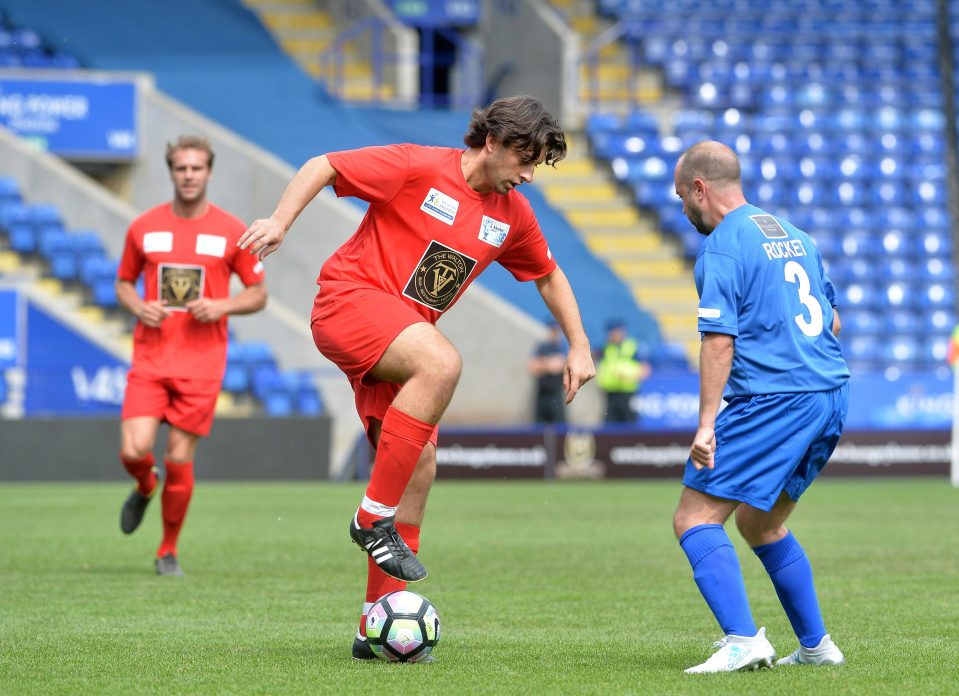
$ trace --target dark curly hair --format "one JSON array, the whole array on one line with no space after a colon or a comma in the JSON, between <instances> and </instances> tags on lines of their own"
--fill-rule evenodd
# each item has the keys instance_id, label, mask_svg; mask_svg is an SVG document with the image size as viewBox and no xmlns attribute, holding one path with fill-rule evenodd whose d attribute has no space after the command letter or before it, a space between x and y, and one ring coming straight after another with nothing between
<instances>
[{"instance_id":1,"label":"dark curly hair","mask_svg":"<svg viewBox=\"0 0 959 696\"><path fill-rule=\"evenodd\" d=\"M545 152L545 163L552 166L566 156L566 140L557 120L547 111L539 100L531 96L521 95L497 100L484 109L474 110L464 141L471 148L484 146L488 134L502 144L524 154L527 161L536 161Z\"/></svg>"}]
</instances>

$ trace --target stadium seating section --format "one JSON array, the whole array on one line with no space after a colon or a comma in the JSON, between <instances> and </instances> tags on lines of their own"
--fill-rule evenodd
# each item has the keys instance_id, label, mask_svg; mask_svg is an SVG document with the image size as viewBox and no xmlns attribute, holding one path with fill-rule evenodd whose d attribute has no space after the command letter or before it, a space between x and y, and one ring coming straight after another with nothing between
<instances>
[{"instance_id":1,"label":"stadium seating section","mask_svg":"<svg viewBox=\"0 0 959 696\"><path fill-rule=\"evenodd\" d=\"M684 216L673 188L672 171L679 153L696 141L710 137L731 144L740 156L747 199L792 221L812 235L839 290L844 327L843 342L847 358L855 370L880 370L892 364L902 370L927 370L943 363L956 314L952 224L947 198L949 130L958 127L945 117L958 96L949 87L958 81L940 71L938 0L806 0L770 3L766 0L674 0L598 0L600 13L628 27L623 38L645 64L659 67L670 93L681 95L682 107L671 112L668 123L639 109L627 115L596 113L587 118L586 130L594 155L607 162L617 180L631 192L638 206L657 213L664 233L676 237L691 262L701 240ZM0 223L9 249L45 261L53 278L87 287L93 303L112 309L116 305L113 283L117 261L107 258L95 232L65 230L55 208L22 204L14 181L0 179ZM323 408L319 397L304 386L309 376L278 372L266 346L232 344L224 389L234 393L250 392L274 413L311 412ZM11 27L0 14L0 66L77 67L76 58L45 46L36 31ZM953 53L959 52L959 1L949 0L949 33Z\"/></svg>"},{"instance_id":2,"label":"stadium seating section","mask_svg":"<svg viewBox=\"0 0 959 696\"><path fill-rule=\"evenodd\" d=\"M0 68L31 68L68 69L80 67L77 58L71 54L51 48L45 43L37 32L29 28L13 28L0 8Z\"/></svg>"},{"instance_id":3,"label":"stadium seating section","mask_svg":"<svg viewBox=\"0 0 959 696\"><path fill-rule=\"evenodd\" d=\"M119 260L109 258L96 231L66 229L57 208L48 204L23 202L17 182L13 178L0 176L0 247L15 252L22 258L39 263L47 275L72 288L79 289L87 301L108 311L119 311L114 286ZM228 351L228 364L223 382L223 390L237 397L255 399L266 414L274 416L315 415L323 412L323 401L309 372L280 370L269 346L265 343L236 341L231 335ZM5 400L6 384L0 381L0 404ZM142 293L142 281L137 287Z\"/></svg>"},{"instance_id":4,"label":"stadium seating section","mask_svg":"<svg viewBox=\"0 0 959 696\"><path fill-rule=\"evenodd\" d=\"M700 139L716 139L732 145L739 155L748 200L786 218L812 235L840 292L844 352L855 370L874 370L893 364L902 370L922 370L943 364L955 315L954 275L951 222L947 201L948 149L946 99L952 100L939 69L937 1L925 0L904 3L893 0L811 0L771 4L765 0L717 0L707 3L684 0L666 3L650 0L600 0L600 11L628 27L624 40L633 43L643 62L660 67L671 92L681 95L682 105L665 125L651 113L635 111L627 116L594 113L586 125L594 155L607 160L615 177L633 193L637 205L657 212L664 232L677 236L688 259L694 260L701 238L685 217L674 191L673 168L680 152ZM959 3L950 3L952 40L959 41Z\"/></svg>"}]
</instances>

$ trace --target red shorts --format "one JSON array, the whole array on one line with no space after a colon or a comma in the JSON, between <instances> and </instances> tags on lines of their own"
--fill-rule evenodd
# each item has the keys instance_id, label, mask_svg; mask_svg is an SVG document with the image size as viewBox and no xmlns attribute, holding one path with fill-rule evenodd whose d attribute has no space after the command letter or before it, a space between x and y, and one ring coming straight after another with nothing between
<instances>
[{"instance_id":1,"label":"red shorts","mask_svg":"<svg viewBox=\"0 0 959 696\"><path fill-rule=\"evenodd\" d=\"M212 426L217 399L221 388L221 380L169 378L157 378L140 374L134 369L129 372L121 416L123 420L135 417L154 417L184 431L201 436L207 436Z\"/></svg>"},{"instance_id":2,"label":"red shorts","mask_svg":"<svg viewBox=\"0 0 959 696\"><path fill-rule=\"evenodd\" d=\"M428 321L399 298L384 291L367 286L339 281L324 281L316 297L311 318L311 325L315 344L322 354L338 366L347 376L354 391L357 411L369 438L371 419L382 421L402 385L372 379L367 374L380 359L389 346L408 325ZM429 439L435 446L437 441L437 428Z\"/></svg>"}]
</instances>

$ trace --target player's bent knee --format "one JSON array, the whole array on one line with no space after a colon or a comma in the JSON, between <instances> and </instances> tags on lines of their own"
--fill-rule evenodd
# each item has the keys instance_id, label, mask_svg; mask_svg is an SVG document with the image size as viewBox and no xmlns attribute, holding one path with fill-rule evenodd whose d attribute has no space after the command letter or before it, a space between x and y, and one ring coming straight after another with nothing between
<instances>
[{"instance_id":1,"label":"player's bent knee","mask_svg":"<svg viewBox=\"0 0 959 696\"><path fill-rule=\"evenodd\" d=\"M154 443L153 439L148 437L124 437L121 446L121 457L130 460L141 460L153 451Z\"/></svg>"},{"instance_id":2,"label":"player's bent knee","mask_svg":"<svg viewBox=\"0 0 959 696\"><path fill-rule=\"evenodd\" d=\"M688 521L688 517L679 510L677 510L673 519L673 530L676 537L678 540L691 526Z\"/></svg>"}]
</instances>

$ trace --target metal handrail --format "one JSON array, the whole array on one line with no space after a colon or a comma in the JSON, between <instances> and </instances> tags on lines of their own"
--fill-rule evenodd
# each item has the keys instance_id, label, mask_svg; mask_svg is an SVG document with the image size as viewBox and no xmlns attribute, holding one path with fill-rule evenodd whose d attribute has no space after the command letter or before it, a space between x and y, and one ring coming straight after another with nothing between
<instances>
[{"instance_id":1,"label":"metal handrail","mask_svg":"<svg viewBox=\"0 0 959 696\"><path fill-rule=\"evenodd\" d=\"M599 91L598 69L600 52L607 46L617 41L629 32L636 30L641 25L638 19L623 19L605 30L591 40L588 44L580 63L586 63L589 76L589 99L594 110L600 105L598 97ZM634 70L639 67L640 63L638 47L633 43L630 47L630 67ZM634 90L629 90L630 107L638 108L638 101Z\"/></svg>"}]
</instances>

